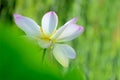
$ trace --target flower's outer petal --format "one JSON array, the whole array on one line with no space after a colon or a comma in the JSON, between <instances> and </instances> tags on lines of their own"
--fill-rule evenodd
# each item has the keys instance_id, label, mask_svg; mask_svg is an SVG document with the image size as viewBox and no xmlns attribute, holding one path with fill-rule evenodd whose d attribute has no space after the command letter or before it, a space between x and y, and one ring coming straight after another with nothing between
<instances>
[{"instance_id":1,"label":"flower's outer petal","mask_svg":"<svg viewBox=\"0 0 120 80\"><path fill-rule=\"evenodd\" d=\"M27 35L32 36L40 35L40 29L39 25L35 24L37 23L35 22L31 19L27 17L22 16L18 14L14 14L14 18L15 22L18 26L18 27L24 31Z\"/></svg>"},{"instance_id":2,"label":"flower's outer petal","mask_svg":"<svg viewBox=\"0 0 120 80\"><path fill-rule=\"evenodd\" d=\"M78 21L78 18L74 18L65 23L65 25L74 24Z\"/></svg>"},{"instance_id":3,"label":"flower's outer petal","mask_svg":"<svg viewBox=\"0 0 120 80\"><path fill-rule=\"evenodd\" d=\"M64 28L64 26L59 29L58 32L60 35L56 37L57 41L56 39L57 42L62 42L69 41L75 38L79 35L84 31L84 28L81 26L74 24L69 24L71 25L66 25ZM56 32L56 34L57 34L57 33Z\"/></svg>"},{"instance_id":4,"label":"flower's outer petal","mask_svg":"<svg viewBox=\"0 0 120 80\"><path fill-rule=\"evenodd\" d=\"M42 20L42 24L43 32L48 35L52 34L55 30L57 26L58 22L58 18L55 12L51 11L47 13L43 16Z\"/></svg>"},{"instance_id":5,"label":"flower's outer petal","mask_svg":"<svg viewBox=\"0 0 120 80\"><path fill-rule=\"evenodd\" d=\"M72 19L67 22L61 27L59 28L55 34L52 35L54 36L50 37L56 39L64 30L67 26L71 24L75 24L77 22L78 18L74 18Z\"/></svg>"},{"instance_id":6,"label":"flower's outer petal","mask_svg":"<svg viewBox=\"0 0 120 80\"><path fill-rule=\"evenodd\" d=\"M62 48L59 44L55 44L53 50L53 54L56 60L64 67L68 67L69 65L69 59L66 54L67 51L64 51L66 50Z\"/></svg>"},{"instance_id":7,"label":"flower's outer petal","mask_svg":"<svg viewBox=\"0 0 120 80\"><path fill-rule=\"evenodd\" d=\"M53 54L58 62L65 67L68 67L69 63L69 58L72 59L74 59L76 56L76 54L73 48L65 44L55 44L53 50Z\"/></svg>"},{"instance_id":8,"label":"flower's outer petal","mask_svg":"<svg viewBox=\"0 0 120 80\"><path fill-rule=\"evenodd\" d=\"M76 54L73 48L66 44L55 44L55 48L57 45L57 49L58 47L68 58L73 59L76 57Z\"/></svg>"}]
</instances>

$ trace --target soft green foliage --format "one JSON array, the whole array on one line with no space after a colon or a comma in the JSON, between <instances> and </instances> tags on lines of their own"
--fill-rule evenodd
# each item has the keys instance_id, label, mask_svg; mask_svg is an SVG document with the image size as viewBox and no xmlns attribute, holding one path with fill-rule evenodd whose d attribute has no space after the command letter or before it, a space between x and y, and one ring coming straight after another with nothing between
<instances>
[{"instance_id":1,"label":"soft green foliage","mask_svg":"<svg viewBox=\"0 0 120 80\"><path fill-rule=\"evenodd\" d=\"M109 0L16 0L15 6L7 16L11 16L12 17L11 13L17 13L26 16L30 17L33 19L40 25L41 19L43 15L47 12L51 10L55 11L58 15L59 19L59 27L65 23L68 20L74 17L78 17L78 24L84 26L85 30L83 34L76 39L71 42L68 42L69 45L70 43L75 50L77 54L77 56L75 60L71 60L71 63L69 68L67 69L63 69L56 61L52 55L52 51L51 53L50 50L47 50L45 57L44 63L41 62L42 58L42 55L43 51L34 41L30 40L23 36L25 34L19 29L18 29L14 22L13 22L11 18L4 16L3 17L3 12L5 15L8 9L9 8L1 7L0 14L0 21L4 21L0 23L0 80L16 80L20 79L31 80L82 80L120 80L120 4L120 0L113 0L115 1ZM13 23L11 23L7 22L8 19ZM12 7L12 1L15 2L13 1L15 0L10 0ZM6 1L10 2L7 0L3 0Z\"/></svg>"}]
</instances>

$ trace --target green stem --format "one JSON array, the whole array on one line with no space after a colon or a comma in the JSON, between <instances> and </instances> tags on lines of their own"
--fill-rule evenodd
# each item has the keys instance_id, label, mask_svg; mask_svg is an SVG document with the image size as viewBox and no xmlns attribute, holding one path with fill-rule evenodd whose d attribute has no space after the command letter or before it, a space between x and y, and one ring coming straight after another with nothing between
<instances>
[{"instance_id":1,"label":"green stem","mask_svg":"<svg viewBox=\"0 0 120 80\"><path fill-rule=\"evenodd\" d=\"M42 63L43 63L46 52L47 49L44 49L43 52L42 59Z\"/></svg>"}]
</instances>

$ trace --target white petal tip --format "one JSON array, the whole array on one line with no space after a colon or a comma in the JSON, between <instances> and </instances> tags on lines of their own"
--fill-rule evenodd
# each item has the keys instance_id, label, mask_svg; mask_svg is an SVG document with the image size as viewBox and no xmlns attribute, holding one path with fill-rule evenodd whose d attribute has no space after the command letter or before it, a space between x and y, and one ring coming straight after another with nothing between
<instances>
[{"instance_id":1,"label":"white petal tip","mask_svg":"<svg viewBox=\"0 0 120 80\"><path fill-rule=\"evenodd\" d=\"M46 14L51 15L55 15L57 14L53 11L49 11L51 12L47 12Z\"/></svg>"},{"instance_id":2,"label":"white petal tip","mask_svg":"<svg viewBox=\"0 0 120 80\"><path fill-rule=\"evenodd\" d=\"M65 25L73 24L77 24L76 23L78 20L78 18L76 17L72 19L65 23Z\"/></svg>"},{"instance_id":3,"label":"white petal tip","mask_svg":"<svg viewBox=\"0 0 120 80\"><path fill-rule=\"evenodd\" d=\"M79 26L79 30L83 32L84 31L84 27Z\"/></svg>"},{"instance_id":4,"label":"white petal tip","mask_svg":"<svg viewBox=\"0 0 120 80\"><path fill-rule=\"evenodd\" d=\"M54 11L49 11L50 13L54 13Z\"/></svg>"},{"instance_id":5,"label":"white petal tip","mask_svg":"<svg viewBox=\"0 0 120 80\"><path fill-rule=\"evenodd\" d=\"M72 55L71 59L75 59L76 57L75 52L74 55Z\"/></svg>"},{"instance_id":6,"label":"white petal tip","mask_svg":"<svg viewBox=\"0 0 120 80\"><path fill-rule=\"evenodd\" d=\"M20 18L22 16L18 14L13 14L14 18L17 19L15 18Z\"/></svg>"},{"instance_id":7,"label":"white petal tip","mask_svg":"<svg viewBox=\"0 0 120 80\"><path fill-rule=\"evenodd\" d=\"M76 16L74 19L73 17L73 21L75 24L78 20L78 18Z\"/></svg>"}]
</instances>

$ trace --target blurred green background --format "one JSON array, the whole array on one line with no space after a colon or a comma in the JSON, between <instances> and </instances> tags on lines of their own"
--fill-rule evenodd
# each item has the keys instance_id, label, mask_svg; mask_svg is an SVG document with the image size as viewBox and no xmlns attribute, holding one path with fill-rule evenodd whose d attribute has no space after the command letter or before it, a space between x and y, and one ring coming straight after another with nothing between
<instances>
[{"instance_id":1,"label":"blurred green background","mask_svg":"<svg viewBox=\"0 0 120 80\"><path fill-rule=\"evenodd\" d=\"M120 0L0 0L0 80L120 80ZM65 69L55 60L50 51L47 51L44 63L41 62L42 55L43 51L43 49L41 48L36 44L32 41L24 37L24 32L19 29L14 22L13 18L13 14L16 13L29 17L36 21L40 26L41 24L41 19L43 15L47 12L52 10L56 12L59 18L59 22L58 26L60 27L62 25L70 19L78 16L78 20L77 24L84 26L85 30L83 34L74 40L70 42L68 42L75 50L77 54L77 55L76 59L72 60L71 60L69 68Z\"/></svg>"}]
</instances>

